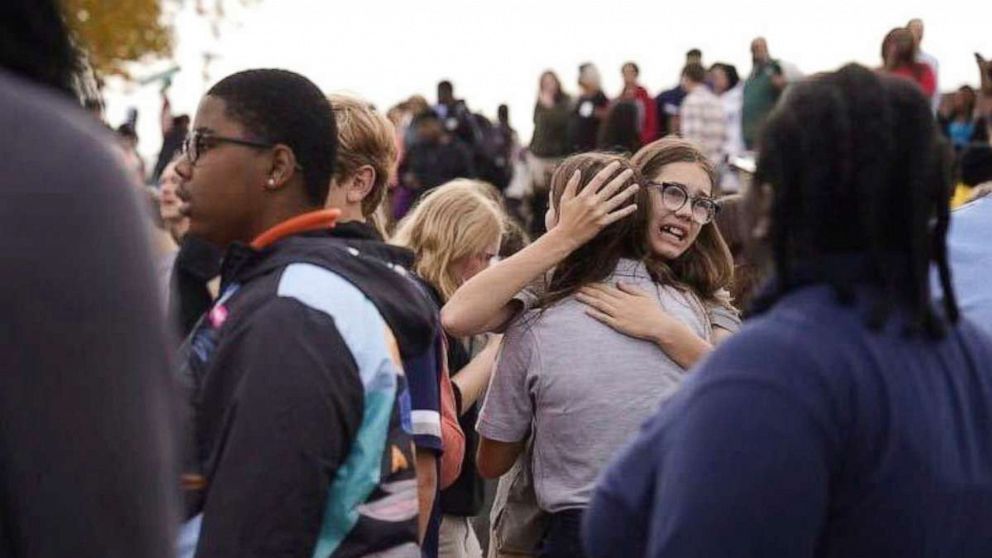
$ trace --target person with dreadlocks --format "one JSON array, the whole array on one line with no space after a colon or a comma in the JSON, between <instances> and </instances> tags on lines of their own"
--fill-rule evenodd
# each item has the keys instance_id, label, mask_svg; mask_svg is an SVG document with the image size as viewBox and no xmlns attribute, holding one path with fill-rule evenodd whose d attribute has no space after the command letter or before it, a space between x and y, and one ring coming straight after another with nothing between
<instances>
[{"instance_id":1,"label":"person with dreadlocks","mask_svg":"<svg viewBox=\"0 0 992 558\"><path fill-rule=\"evenodd\" d=\"M747 195L750 232L776 275L755 307L761 313L708 357L603 474L585 519L585 544L590 556L756 556L923 556L986 557L992 555L992 419L992 341L959 315L950 281L945 243L948 220L949 178L927 100L908 80L877 75L855 64L797 85L763 130L755 185ZM928 271L932 264L940 269L941 308L931 305Z\"/></svg>"}]
</instances>

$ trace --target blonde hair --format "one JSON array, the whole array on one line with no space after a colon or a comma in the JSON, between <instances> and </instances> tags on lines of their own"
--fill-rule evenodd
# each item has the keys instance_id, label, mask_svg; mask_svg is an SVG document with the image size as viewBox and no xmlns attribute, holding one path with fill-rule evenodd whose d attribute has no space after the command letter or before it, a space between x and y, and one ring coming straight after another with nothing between
<instances>
[{"instance_id":1,"label":"blonde hair","mask_svg":"<svg viewBox=\"0 0 992 558\"><path fill-rule=\"evenodd\" d=\"M499 205L484 193L484 187L477 180L457 179L429 191L399 224L391 243L408 248L415 253L414 271L438 290L446 302L460 285L460 280L453 274L453 264L460 259L481 253L491 244L500 240L504 229L505 217Z\"/></svg>"},{"instance_id":2,"label":"blonde hair","mask_svg":"<svg viewBox=\"0 0 992 558\"><path fill-rule=\"evenodd\" d=\"M338 143L334 177L339 182L351 177L363 166L370 165L375 171L375 180L369 193L362 201L362 213L366 218L374 215L378 207L382 204L390 177L398 157L394 125L368 102L358 98L339 94L333 94L328 97L334 112L337 129Z\"/></svg>"}]
</instances>

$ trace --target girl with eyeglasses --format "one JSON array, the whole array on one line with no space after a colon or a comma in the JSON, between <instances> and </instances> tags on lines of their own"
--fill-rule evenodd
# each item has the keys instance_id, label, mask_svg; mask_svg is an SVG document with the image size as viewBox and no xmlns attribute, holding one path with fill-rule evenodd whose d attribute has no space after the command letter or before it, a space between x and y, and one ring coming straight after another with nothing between
<instances>
[{"instance_id":1,"label":"girl with eyeglasses","mask_svg":"<svg viewBox=\"0 0 992 558\"><path fill-rule=\"evenodd\" d=\"M708 160L693 144L676 138L663 138L644 147L629 162L642 179L625 189L607 188L615 173L624 174L620 157L594 177L585 172L578 178L590 188L580 195L563 187L559 204L555 204L546 215L549 232L512 257L498 263L460 286L442 310L442 324L449 333L460 336L503 330L519 314L532 305L541 286L534 283L613 223L635 214L639 232L630 239L656 281L698 301L697 310L706 314L711 330L707 336L694 335L659 304L646 304L648 292L624 282L584 285L575 296L588 306L589 314L622 333L655 342L666 355L686 370L740 325L737 313L730 303L727 292L733 276L732 257L713 220L719 208L713 196L715 172Z\"/></svg>"},{"instance_id":2,"label":"girl with eyeglasses","mask_svg":"<svg viewBox=\"0 0 992 558\"><path fill-rule=\"evenodd\" d=\"M645 178L649 211L644 234L646 248L645 265L657 282L685 295L708 320L707 336L698 336L668 310L654 303L649 292L625 282L588 285L579 291L576 298L588 306L590 315L624 334L653 342L672 360L687 369L712 349L713 345L737 329L739 322L736 311L731 307L726 290L733 276L732 257L714 222L719 207L713 197L716 173L706 157L692 143L672 138L666 138L650 144L636 153L631 162Z\"/></svg>"},{"instance_id":3,"label":"girl with eyeglasses","mask_svg":"<svg viewBox=\"0 0 992 558\"><path fill-rule=\"evenodd\" d=\"M731 272L730 256L712 222L716 209L711 198L713 175L702 153L681 140L663 140L638 153L635 164L612 154L582 154L567 159L556 169L551 182L551 208L546 217L551 241L537 240L538 251L527 249L491 269L508 268L519 282L523 275L518 273L536 254L547 257L556 242L554 232L561 225L577 247L562 258L538 287L496 311L507 317L529 305L529 309L509 326L477 427L482 439L477 457L481 475L495 479L510 470L530 439L536 503L548 519L537 554L543 557L582 556L578 529L598 472L666 396L674 392L682 382L687 367L713 346L718 328L728 332L737 326L732 310L715 311ZM598 223L602 230L589 235L594 226L575 227L581 221ZM599 220L578 215L599 215Z\"/></svg>"}]
</instances>

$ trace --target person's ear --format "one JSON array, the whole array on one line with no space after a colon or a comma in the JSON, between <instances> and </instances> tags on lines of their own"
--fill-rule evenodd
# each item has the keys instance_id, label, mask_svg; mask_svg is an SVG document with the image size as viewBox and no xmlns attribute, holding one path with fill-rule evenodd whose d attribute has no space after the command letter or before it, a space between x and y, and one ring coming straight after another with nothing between
<instances>
[{"instance_id":1,"label":"person's ear","mask_svg":"<svg viewBox=\"0 0 992 558\"><path fill-rule=\"evenodd\" d=\"M373 188L377 177L375 169L370 165L363 165L357 169L347 186L347 201L350 203L360 203L369 195Z\"/></svg>"},{"instance_id":2,"label":"person's ear","mask_svg":"<svg viewBox=\"0 0 992 558\"><path fill-rule=\"evenodd\" d=\"M281 144L277 144L273 149L271 163L269 173L266 179L265 188L268 190L278 190L284 187L292 178L296 173L302 170L298 165L294 152L288 146Z\"/></svg>"}]
</instances>

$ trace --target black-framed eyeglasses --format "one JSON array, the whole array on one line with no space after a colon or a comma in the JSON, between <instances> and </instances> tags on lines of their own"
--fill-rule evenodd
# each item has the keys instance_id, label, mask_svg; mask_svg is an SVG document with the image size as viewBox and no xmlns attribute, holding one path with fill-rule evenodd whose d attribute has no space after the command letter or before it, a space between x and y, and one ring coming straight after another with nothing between
<instances>
[{"instance_id":1,"label":"black-framed eyeglasses","mask_svg":"<svg viewBox=\"0 0 992 558\"><path fill-rule=\"evenodd\" d=\"M692 220L700 225L704 225L713 221L720 208L714 199L704 196L690 196L685 186L675 182L664 182L662 183L649 183L648 185L659 189L661 193L662 203L666 209L675 212L683 208L687 203L691 203Z\"/></svg>"},{"instance_id":2,"label":"black-framed eyeglasses","mask_svg":"<svg viewBox=\"0 0 992 558\"><path fill-rule=\"evenodd\" d=\"M231 144L260 149L267 149L275 147L278 144L217 135L210 132L198 130L193 130L184 140L182 146L182 152L187 158L191 164L195 164L201 155L210 148L223 143ZM297 170L302 170L302 166L296 165Z\"/></svg>"}]
</instances>

